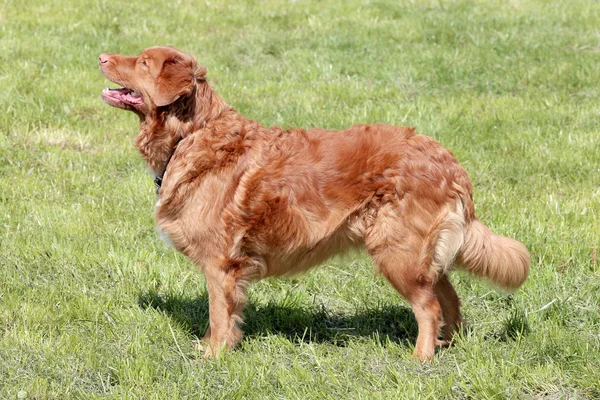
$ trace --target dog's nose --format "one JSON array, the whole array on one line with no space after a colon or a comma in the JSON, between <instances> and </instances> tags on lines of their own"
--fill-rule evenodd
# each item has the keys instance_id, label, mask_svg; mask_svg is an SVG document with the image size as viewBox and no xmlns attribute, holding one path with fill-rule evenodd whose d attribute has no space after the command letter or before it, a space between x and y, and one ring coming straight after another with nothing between
<instances>
[{"instance_id":1,"label":"dog's nose","mask_svg":"<svg viewBox=\"0 0 600 400\"><path fill-rule=\"evenodd\" d=\"M104 64L108 62L109 58L110 57L106 54L101 54L99 57L99 62L100 64Z\"/></svg>"}]
</instances>

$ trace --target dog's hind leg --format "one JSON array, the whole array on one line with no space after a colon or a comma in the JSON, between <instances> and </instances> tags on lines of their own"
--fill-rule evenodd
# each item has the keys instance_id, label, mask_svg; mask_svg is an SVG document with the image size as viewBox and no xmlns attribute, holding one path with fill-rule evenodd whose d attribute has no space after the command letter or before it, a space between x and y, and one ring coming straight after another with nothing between
<instances>
[{"instance_id":1,"label":"dog's hind leg","mask_svg":"<svg viewBox=\"0 0 600 400\"><path fill-rule=\"evenodd\" d=\"M403 244L398 237L387 237L374 241L372 237L367 237L365 242L367 250L371 256L379 272L384 275L397 291L409 301L418 324L418 335L414 351L413 358L417 358L423 361L431 360L434 356L436 346L441 344L438 337L442 324L442 309L435 286L437 277L430 271L429 264L423 263L420 252L422 245L415 237L405 232ZM392 229L398 233L399 229Z\"/></svg>"},{"instance_id":2,"label":"dog's hind leg","mask_svg":"<svg viewBox=\"0 0 600 400\"><path fill-rule=\"evenodd\" d=\"M441 344L438 337L442 324L442 310L440 301L434 288L435 283L418 262L418 255L414 258L409 254L385 255L374 255L375 263L380 271L401 295L405 297L410 303L418 324L418 333L413 356L423 361L431 360L434 356L436 346Z\"/></svg>"},{"instance_id":3,"label":"dog's hind leg","mask_svg":"<svg viewBox=\"0 0 600 400\"><path fill-rule=\"evenodd\" d=\"M460 311L460 301L458 296L447 275L445 274L440 278L435 285L435 291L441 304L444 323L443 332L444 330L444 339L447 343L451 340L454 333L459 330L462 324L462 319Z\"/></svg>"},{"instance_id":4,"label":"dog's hind leg","mask_svg":"<svg viewBox=\"0 0 600 400\"><path fill-rule=\"evenodd\" d=\"M453 222L454 214L441 212L435 213L422 208L414 208L420 212L406 213L390 203L379 208L369 228L365 233L365 246L378 269L402 296L409 300L418 324L418 335L413 356L423 361L432 359L437 346L444 343L438 339L444 321L450 325L445 331L445 337L450 337L456 326L460 324L459 301L457 296L446 276L447 271L454 258L455 248L461 244L460 225Z\"/></svg>"}]
</instances>

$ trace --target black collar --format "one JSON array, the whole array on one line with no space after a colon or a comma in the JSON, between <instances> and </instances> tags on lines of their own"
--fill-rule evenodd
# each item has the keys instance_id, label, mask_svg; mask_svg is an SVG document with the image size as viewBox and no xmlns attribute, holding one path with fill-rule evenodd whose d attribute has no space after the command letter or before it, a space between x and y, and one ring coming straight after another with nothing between
<instances>
[{"instance_id":1,"label":"black collar","mask_svg":"<svg viewBox=\"0 0 600 400\"><path fill-rule=\"evenodd\" d=\"M173 149L169 155L165 164L163 171L160 175L156 176L154 180L155 185L157 194L159 193L162 183L164 175L166 172L169 163L179 144L183 138L180 138L176 143Z\"/></svg>"}]
</instances>

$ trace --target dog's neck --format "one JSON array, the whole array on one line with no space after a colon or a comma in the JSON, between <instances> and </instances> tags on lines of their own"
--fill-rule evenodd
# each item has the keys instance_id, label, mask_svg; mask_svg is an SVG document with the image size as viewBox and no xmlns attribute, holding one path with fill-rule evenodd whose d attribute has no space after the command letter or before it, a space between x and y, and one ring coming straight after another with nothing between
<instances>
[{"instance_id":1,"label":"dog's neck","mask_svg":"<svg viewBox=\"0 0 600 400\"><path fill-rule=\"evenodd\" d=\"M194 89L188 96L182 97L166 107L161 107L146 115L140 117L140 132L136 138L136 146L146 161L149 168L156 177L161 177L164 173L169 160L175 150L178 143L189 135L206 127L208 123L215 121L229 114L236 112L217 95L206 81L202 80L194 85Z\"/></svg>"}]
</instances>

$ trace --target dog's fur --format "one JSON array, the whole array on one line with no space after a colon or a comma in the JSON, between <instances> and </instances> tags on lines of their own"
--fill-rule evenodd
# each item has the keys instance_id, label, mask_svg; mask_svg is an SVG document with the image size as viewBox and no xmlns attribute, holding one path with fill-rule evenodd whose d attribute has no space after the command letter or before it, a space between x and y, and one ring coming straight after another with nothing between
<instances>
[{"instance_id":1,"label":"dog's fur","mask_svg":"<svg viewBox=\"0 0 600 400\"><path fill-rule=\"evenodd\" d=\"M234 347L243 338L240 327L247 286L253 280L303 271L350 247L364 246L377 268L410 303L418 323L419 332L413 356L425 361L433 357L443 326L443 338L447 341L461 324L458 297L447 276L453 264L508 289L516 289L525 281L529 268L529 253L520 242L493 233L475 217L471 186L466 172L448 150L429 137L415 134L413 128L379 125L358 125L345 130L267 128L242 116L224 102L211 88L205 78L206 70L198 65L194 58L171 47L152 47L133 57L111 54L100 55L100 68L106 77L125 89L103 91L102 97L110 105L135 112L140 117L141 127L135 143L154 175L164 176L155 213L157 225L170 239L175 246L204 271L209 292L210 326L205 336L207 357L217 356L222 349Z\"/></svg>"}]
</instances>

